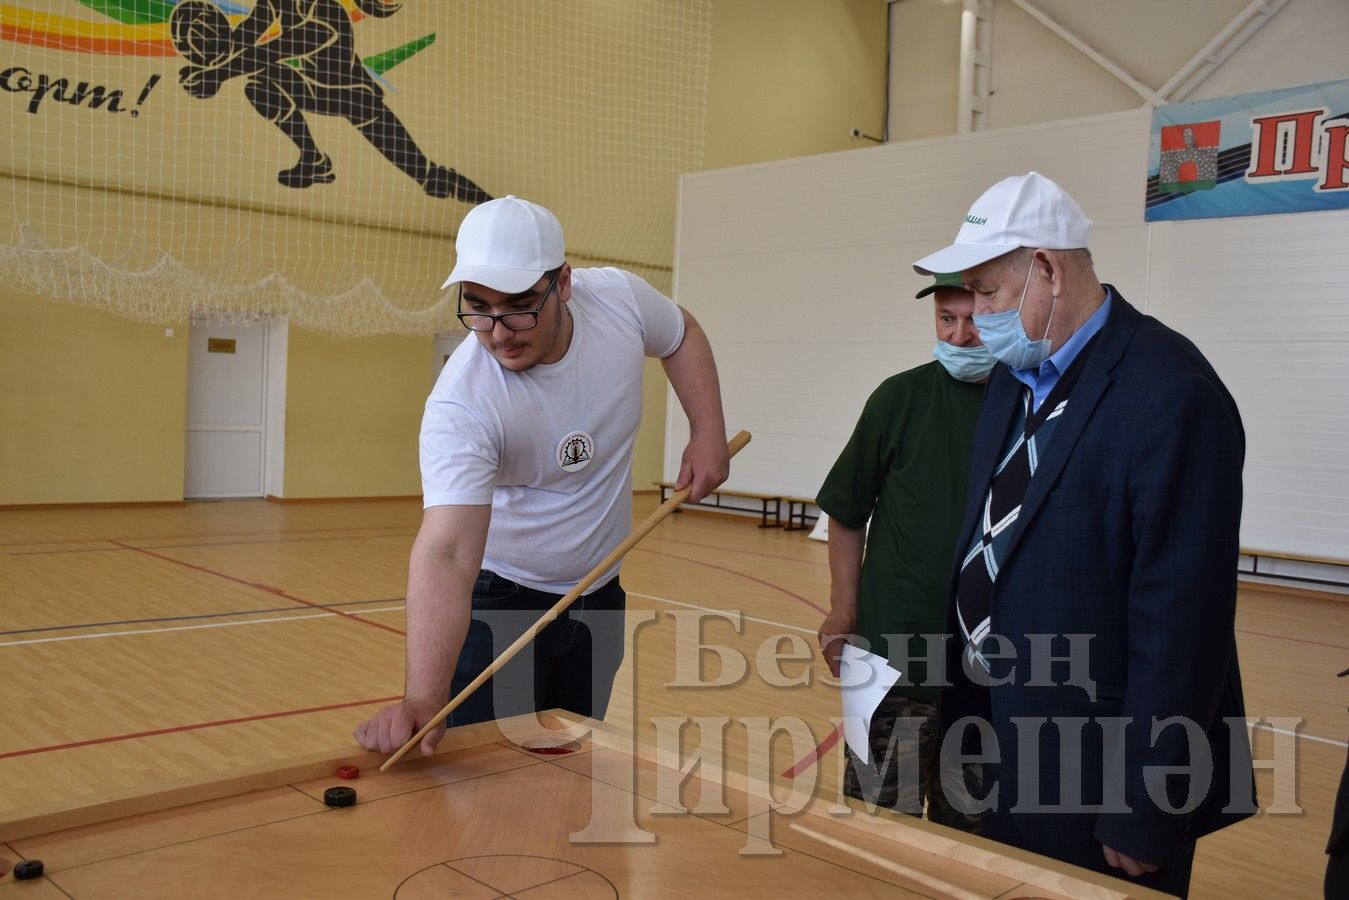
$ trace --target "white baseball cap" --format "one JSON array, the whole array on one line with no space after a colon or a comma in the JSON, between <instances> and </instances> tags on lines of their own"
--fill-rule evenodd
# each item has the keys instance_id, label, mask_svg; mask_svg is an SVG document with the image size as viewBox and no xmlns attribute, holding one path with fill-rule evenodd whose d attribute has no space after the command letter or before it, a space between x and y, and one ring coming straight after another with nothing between
<instances>
[{"instance_id":1,"label":"white baseball cap","mask_svg":"<svg viewBox=\"0 0 1349 900\"><path fill-rule=\"evenodd\" d=\"M1071 196L1052 180L1032 171L1027 174L1010 177L998 182L977 199L968 212L953 244L915 262L912 267L921 275L962 272L1021 247L1052 249L1078 249L1087 247L1087 237L1092 223Z\"/></svg>"},{"instance_id":2,"label":"white baseball cap","mask_svg":"<svg viewBox=\"0 0 1349 900\"><path fill-rule=\"evenodd\" d=\"M455 243L456 264L441 288L462 282L472 282L508 294L522 293L533 286L544 273L560 266L565 262L563 233L560 223L552 213L543 207L511 195L476 205L462 220Z\"/></svg>"}]
</instances>

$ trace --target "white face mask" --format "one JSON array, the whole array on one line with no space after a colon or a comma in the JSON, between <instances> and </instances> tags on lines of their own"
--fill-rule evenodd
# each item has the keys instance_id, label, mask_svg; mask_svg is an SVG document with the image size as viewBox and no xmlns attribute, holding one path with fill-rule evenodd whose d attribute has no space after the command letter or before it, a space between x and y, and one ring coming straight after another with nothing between
<instances>
[{"instance_id":1,"label":"white face mask","mask_svg":"<svg viewBox=\"0 0 1349 900\"><path fill-rule=\"evenodd\" d=\"M1047 337L1057 301L1057 294L1053 298L1049 320L1046 324L1044 335L1041 339L1032 341L1025 332L1020 314L1035 266L1033 260L1018 307L1003 312L983 315L975 314L972 318L983 344L993 356L1013 369L1021 370L1038 368L1051 354L1051 342Z\"/></svg>"},{"instance_id":2,"label":"white face mask","mask_svg":"<svg viewBox=\"0 0 1349 900\"><path fill-rule=\"evenodd\" d=\"M966 382L976 383L985 380L997 361L985 346L979 345L968 347L960 347L940 340L934 348L933 355L953 378Z\"/></svg>"}]
</instances>

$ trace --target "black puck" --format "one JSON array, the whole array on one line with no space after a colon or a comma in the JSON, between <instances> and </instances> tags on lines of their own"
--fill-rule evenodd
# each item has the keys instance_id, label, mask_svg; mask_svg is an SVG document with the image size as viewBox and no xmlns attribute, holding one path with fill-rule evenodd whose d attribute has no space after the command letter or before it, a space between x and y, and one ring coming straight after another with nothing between
<instances>
[{"instance_id":1,"label":"black puck","mask_svg":"<svg viewBox=\"0 0 1349 900\"><path fill-rule=\"evenodd\" d=\"M27 880L41 877L44 873L44 865L41 860L33 859L27 859L16 864L13 870L13 875L16 880Z\"/></svg>"},{"instance_id":2,"label":"black puck","mask_svg":"<svg viewBox=\"0 0 1349 900\"><path fill-rule=\"evenodd\" d=\"M353 788L342 786L327 788L324 793L324 803L330 807L349 807L355 805L357 798L357 793Z\"/></svg>"}]
</instances>

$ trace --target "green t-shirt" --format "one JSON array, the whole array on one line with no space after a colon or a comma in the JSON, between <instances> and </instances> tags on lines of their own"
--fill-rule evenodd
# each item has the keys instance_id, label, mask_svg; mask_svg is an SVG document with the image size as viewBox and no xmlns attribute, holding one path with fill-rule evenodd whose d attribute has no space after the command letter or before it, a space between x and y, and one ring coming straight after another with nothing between
<instances>
[{"instance_id":1,"label":"green t-shirt","mask_svg":"<svg viewBox=\"0 0 1349 900\"><path fill-rule=\"evenodd\" d=\"M965 505L971 444L985 385L953 379L937 360L888 378L870 395L851 438L827 476L816 503L834 521L858 529L871 520L859 584L857 633L870 651L893 660L902 673L900 692L922 699L936 699L937 687L926 687L927 642L919 635L945 632L948 582ZM898 646L892 655L886 635L912 635L906 656Z\"/></svg>"}]
</instances>

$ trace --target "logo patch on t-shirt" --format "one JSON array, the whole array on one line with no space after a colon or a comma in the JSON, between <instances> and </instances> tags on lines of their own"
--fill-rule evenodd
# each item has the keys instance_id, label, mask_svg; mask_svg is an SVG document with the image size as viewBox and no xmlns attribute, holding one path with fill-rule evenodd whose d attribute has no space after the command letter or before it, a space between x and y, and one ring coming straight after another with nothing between
<instances>
[{"instance_id":1,"label":"logo patch on t-shirt","mask_svg":"<svg viewBox=\"0 0 1349 900\"><path fill-rule=\"evenodd\" d=\"M569 472L578 471L585 468L593 457L595 449L594 439L587 433L579 431L574 431L562 438L556 450L556 459L560 468Z\"/></svg>"}]
</instances>

